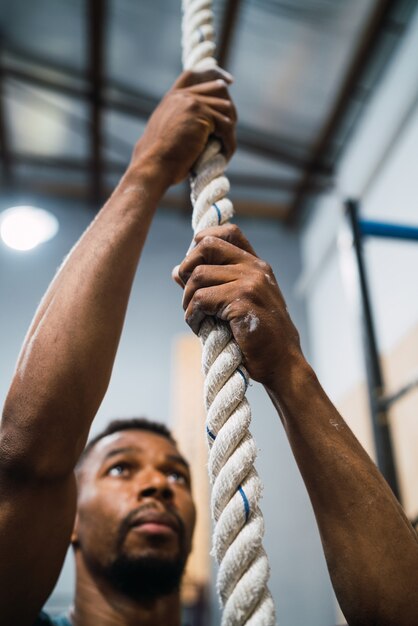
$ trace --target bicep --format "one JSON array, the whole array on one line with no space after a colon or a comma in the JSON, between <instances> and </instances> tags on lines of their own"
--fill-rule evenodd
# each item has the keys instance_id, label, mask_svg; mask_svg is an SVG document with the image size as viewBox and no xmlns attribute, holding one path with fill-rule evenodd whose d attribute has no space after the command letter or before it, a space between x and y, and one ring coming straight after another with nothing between
<instances>
[{"instance_id":1,"label":"bicep","mask_svg":"<svg viewBox=\"0 0 418 626\"><path fill-rule=\"evenodd\" d=\"M55 481L35 481L16 479L7 472L0 475L0 619L5 623L23 626L30 626L54 587L62 566L69 543L74 520L76 503L76 487L74 475Z\"/></svg>"}]
</instances>

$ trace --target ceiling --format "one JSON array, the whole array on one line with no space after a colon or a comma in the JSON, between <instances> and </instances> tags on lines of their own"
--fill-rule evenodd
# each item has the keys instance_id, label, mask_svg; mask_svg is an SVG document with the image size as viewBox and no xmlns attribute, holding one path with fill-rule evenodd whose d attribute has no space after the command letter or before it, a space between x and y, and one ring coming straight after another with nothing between
<instances>
[{"instance_id":1,"label":"ceiling","mask_svg":"<svg viewBox=\"0 0 418 626\"><path fill-rule=\"evenodd\" d=\"M173 0L0 0L0 167L3 192L21 192L88 201L96 211L127 165L133 146L153 108L181 70L181 1ZM237 131L239 148L227 171L232 185L231 194L237 213L297 223L310 198L333 185L333 176L348 137L389 62L418 2L413 0L213 0L219 60L236 78L232 90L240 118ZM186 184L169 191L164 206L187 213L191 210Z\"/></svg>"}]
</instances>

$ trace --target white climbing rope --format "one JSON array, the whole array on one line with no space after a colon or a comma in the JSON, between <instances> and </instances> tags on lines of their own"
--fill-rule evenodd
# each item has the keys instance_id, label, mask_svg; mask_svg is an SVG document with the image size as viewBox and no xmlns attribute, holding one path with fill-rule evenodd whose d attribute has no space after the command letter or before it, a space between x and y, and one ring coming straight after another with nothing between
<instances>
[{"instance_id":1,"label":"white climbing rope","mask_svg":"<svg viewBox=\"0 0 418 626\"><path fill-rule=\"evenodd\" d=\"M256 447L249 430L251 410L245 394L249 379L248 374L242 364L241 352L227 325L212 318L207 318L201 326L199 335L203 344L203 367L206 375L204 392L207 415L206 428L209 446L209 475L212 486L211 508L215 524L212 552L219 564L217 588L223 609L222 626L275 626L274 604L267 586L269 575L269 563L263 547L264 523L259 504L262 489L259 477L254 467ZM192 226L195 234L207 227L226 223L233 215L233 204L226 197L229 191L229 181L223 174L226 164L219 141L211 140L195 167L191 182L191 195L193 206ZM183 0L182 44L184 69L201 69L216 65L212 4L211 0Z\"/></svg>"}]
</instances>

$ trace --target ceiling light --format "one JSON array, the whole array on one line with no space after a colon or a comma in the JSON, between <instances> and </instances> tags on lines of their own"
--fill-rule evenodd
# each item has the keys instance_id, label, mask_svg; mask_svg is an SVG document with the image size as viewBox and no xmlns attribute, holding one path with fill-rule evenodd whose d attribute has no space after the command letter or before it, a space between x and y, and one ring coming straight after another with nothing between
<instances>
[{"instance_id":1,"label":"ceiling light","mask_svg":"<svg viewBox=\"0 0 418 626\"><path fill-rule=\"evenodd\" d=\"M58 230L59 226L58 221L55 216L45 210L29 206L17 206L6 210L0 214L0 235L4 243L11 248L22 251L26 251L34 248L38 245L54 237Z\"/></svg>"}]
</instances>

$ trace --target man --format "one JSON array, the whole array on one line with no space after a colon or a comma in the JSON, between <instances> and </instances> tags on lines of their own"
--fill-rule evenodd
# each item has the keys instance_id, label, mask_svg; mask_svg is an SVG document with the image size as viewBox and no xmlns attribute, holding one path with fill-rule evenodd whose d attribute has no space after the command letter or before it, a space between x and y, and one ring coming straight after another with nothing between
<instances>
[{"instance_id":1,"label":"man","mask_svg":"<svg viewBox=\"0 0 418 626\"><path fill-rule=\"evenodd\" d=\"M83 450L90 426L108 384L134 274L157 203L169 185L184 179L212 132L221 138L228 157L233 152L235 111L227 93L228 76L215 69L198 76L188 73L182 76L157 109L135 149L131 165L117 189L67 259L49 289L29 330L6 403L0 433L0 487L3 505L0 512L0 615L6 625L31 626L48 595L59 573L71 533L76 555L77 587L72 626L180 625L177 580L191 542L193 511L184 464L173 443L162 434L130 428L105 435L83 454L77 472L79 489L76 521L76 483L73 471ZM253 379L263 384L277 409L309 493L316 516L332 581L348 623L410 626L418 622L418 601L415 591L418 568L418 539L383 478L326 396L301 351L298 336L270 267L259 258L238 228L229 225L203 230L195 239L195 246L173 275L184 290L183 303L187 322L196 333L205 314L228 321ZM155 565L165 579L157 589L151 573Z\"/></svg>"},{"instance_id":2,"label":"man","mask_svg":"<svg viewBox=\"0 0 418 626\"><path fill-rule=\"evenodd\" d=\"M179 625L180 611L180 580L190 551L195 518L195 509L191 494L191 479L188 465L177 449L176 444L166 427L143 419L113 421L104 432L94 438L85 449L77 466L78 499L76 520L71 539L75 557L77 575L75 602L67 619L69 624L111 624L118 623ZM51 623L45 619L38 624Z\"/></svg>"}]
</instances>

